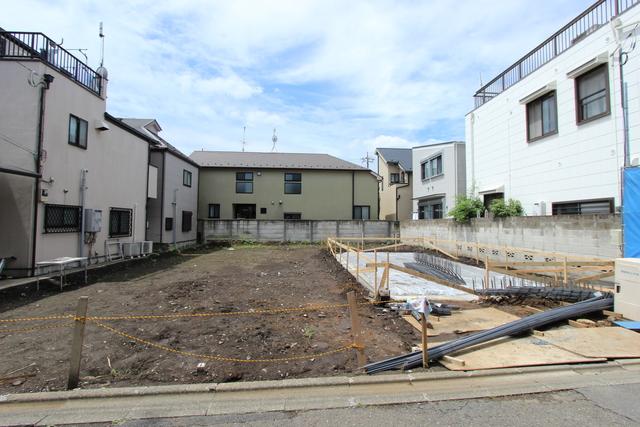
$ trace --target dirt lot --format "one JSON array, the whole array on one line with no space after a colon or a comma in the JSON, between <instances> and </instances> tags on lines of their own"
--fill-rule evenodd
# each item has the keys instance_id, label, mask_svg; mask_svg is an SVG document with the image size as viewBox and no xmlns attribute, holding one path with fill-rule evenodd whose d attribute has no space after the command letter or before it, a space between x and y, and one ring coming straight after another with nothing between
<instances>
[{"instance_id":1,"label":"dirt lot","mask_svg":"<svg viewBox=\"0 0 640 427\"><path fill-rule=\"evenodd\" d=\"M360 290L350 277L327 252L316 246L285 247L281 246L244 246L229 250L225 248L200 254L185 254L146 261L135 266L122 266L93 284L82 288L72 287L61 293L52 287L36 294L35 289L5 292L0 295L0 319L73 313L79 296L89 296L89 316L143 314L230 312L279 307L297 307L309 304L344 304L348 290ZM109 321L110 326L155 343L190 352L239 358L278 358L319 353L347 345L350 341L350 318L345 308L305 313L178 319ZM208 361L166 352L117 335L88 322L82 360L81 383L82 388L119 386L293 378L350 373L355 367L355 355L353 350L305 361L270 363L248 363ZM17 392L61 390L66 386L71 329L61 328L26 333L0 334L0 378L22 374L34 374L24 379L0 383L0 392ZM419 334L398 316L372 306L361 306L360 313L363 327L367 334L367 356L371 361L407 352L419 339ZM0 324L0 330L39 326L43 323ZM206 362L206 372L196 372L196 364L202 361ZM46 325L56 325L60 321L52 321Z\"/></svg>"}]
</instances>

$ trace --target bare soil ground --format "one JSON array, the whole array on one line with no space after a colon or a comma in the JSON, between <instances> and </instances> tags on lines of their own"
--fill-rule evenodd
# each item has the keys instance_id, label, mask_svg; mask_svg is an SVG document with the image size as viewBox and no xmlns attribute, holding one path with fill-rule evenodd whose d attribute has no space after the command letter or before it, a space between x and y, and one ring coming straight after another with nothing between
<instances>
[{"instance_id":1,"label":"bare soil ground","mask_svg":"<svg viewBox=\"0 0 640 427\"><path fill-rule=\"evenodd\" d=\"M81 288L71 287L62 293L51 287L38 294L32 289L0 293L0 319L73 313L79 296L89 296L89 316L144 314L231 312L284 307L297 307L309 304L344 304L348 290L357 290L360 303L364 301L362 290L345 270L324 250L316 246L239 246L234 250L222 249L153 259L131 266L123 265L93 284ZM315 354L350 344L350 318L346 308L303 313L178 319L109 321L104 323L127 333L171 348L198 353L246 359L273 358ZM313 360L270 363L250 363L210 361L166 352L114 334L89 322L86 329L81 372L81 388L293 378L351 373L356 366L354 350L350 350ZM65 390L72 328L60 328L24 333L0 333L0 393ZM359 309L363 328L366 333L367 357L373 361L407 352L419 339L418 332L395 314L370 305L362 305ZM10 324L0 323L0 330L61 324L53 320L47 323ZM196 372L197 362L206 362L205 372ZM26 378L2 381L2 378L28 374Z\"/></svg>"}]
</instances>

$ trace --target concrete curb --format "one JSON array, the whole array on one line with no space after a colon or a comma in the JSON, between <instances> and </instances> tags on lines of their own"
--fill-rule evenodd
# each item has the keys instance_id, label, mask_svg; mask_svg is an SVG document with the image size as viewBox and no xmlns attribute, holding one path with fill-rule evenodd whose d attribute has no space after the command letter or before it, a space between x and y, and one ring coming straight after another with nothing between
<instances>
[{"instance_id":1,"label":"concrete curb","mask_svg":"<svg viewBox=\"0 0 640 427\"><path fill-rule=\"evenodd\" d=\"M534 374L567 371L582 373L635 369L640 370L640 359L623 359L609 362L578 365L557 365L523 368L508 368L497 370L473 371L417 372L373 376L335 377L327 377L230 383L210 383L116 388L110 389L79 389L68 391L15 394L0 395L0 407L4 404L108 398L121 398L147 396L206 393L245 392L267 390L278 390L302 388L317 388L341 386L352 387L374 385L426 382L440 380L456 381L461 379L508 376L516 374Z\"/></svg>"}]
</instances>

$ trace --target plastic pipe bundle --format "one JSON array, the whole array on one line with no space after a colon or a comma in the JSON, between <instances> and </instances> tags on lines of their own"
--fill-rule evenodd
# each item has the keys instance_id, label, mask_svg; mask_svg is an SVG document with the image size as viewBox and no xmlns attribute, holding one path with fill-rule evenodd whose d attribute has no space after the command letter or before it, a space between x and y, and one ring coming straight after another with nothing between
<instances>
[{"instance_id":1,"label":"plastic pipe bundle","mask_svg":"<svg viewBox=\"0 0 640 427\"><path fill-rule=\"evenodd\" d=\"M516 335L550 324L580 316L590 313L613 308L613 298L611 294L600 294L596 297L574 304L549 310L507 323L498 327L470 335L429 349L429 361L435 361L445 356L469 347L502 337ZM422 350L404 355L365 365L365 371L369 374L396 369L410 369L422 366Z\"/></svg>"}]
</instances>

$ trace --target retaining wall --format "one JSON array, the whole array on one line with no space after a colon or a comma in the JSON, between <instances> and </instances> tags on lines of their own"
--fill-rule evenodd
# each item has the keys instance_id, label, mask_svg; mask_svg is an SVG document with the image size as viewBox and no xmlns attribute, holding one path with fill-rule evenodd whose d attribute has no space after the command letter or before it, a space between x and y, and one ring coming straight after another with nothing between
<instances>
[{"instance_id":1,"label":"retaining wall","mask_svg":"<svg viewBox=\"0 0 640 427\"><path fill-rule=\"evenodd\" d=\"M451 219L401 221L400 234L402 239L422 237L428 237L445 240L455 240L499 246L506 246L579 255L613 258L622 257L622 240L620 215L560 215L562 216L515 217L500 219L473 219L467 224L460 224Z\"/></svg>"},{"instance_id":2,"label":"retaining wall","mask_svg":"<svg viewBox=\"0 0 640 427\"><path fill-rule=\"evenodd\" d=\"M285 241L294 242L319 242L329 237L390 237L397 236L399 231L399 224L394 221L359 220L214 220L198 220L198 229L204 241L219 240Z\"/></svg>"}]
</instances>

